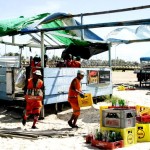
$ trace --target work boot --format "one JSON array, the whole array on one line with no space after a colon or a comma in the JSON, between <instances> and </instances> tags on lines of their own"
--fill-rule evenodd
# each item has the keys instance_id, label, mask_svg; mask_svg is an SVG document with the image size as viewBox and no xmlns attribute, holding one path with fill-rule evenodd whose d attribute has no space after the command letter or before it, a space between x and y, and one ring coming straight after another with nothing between
<instances>
[{"instance_id":1,"label":"work boot","mask_svg":"<svg viewBox=\"0 0 150 150\"><path fill-rule=\"evenodd\" d=\"M25 126L26 125L26 121L23 117L22 122L22 124Z\"/></svg>"},{"instance_id":2,"label":"work boot","mask_svg":"<svg viewBox=\"0 0 150 150\"><path fill-rule=\"evenodd\" d=\"M72 125L72 128L80 128L80 127L76 125Z\"/></svg>"},{"instance_id":3,"label":"work boot","mask_svg":"<svg viewBox=\"0 0 150 150\"><path fill-rule=\"evenodd\" d=\"M69 121L68 120L68 124L71 128L73 126L72 122L75 118L76 117L73 113L72 115Z\"/></svg>"},{"instance_id":4,"label":"work boot","mask_svg":"<svg viewBox=\"0 0 150 150\"><path fill-rule=\"evenodd\" d=\"M75 116L73 122L73 127L77 127L76 122L77 124L78 116Z\"/></svg>"},{"instance_id":5,"label":"work boot","mask_svg":"<svg viewBox=\"0 0 150 150\"><path fill-rule=\"evenodd\" d=\"M30 127L33 129L39 129L35 126Z\"/></svg>"},{"instance_id":6,"label":"work boot","mask_svg":"<svg viewBox=\"0 0 150 150\"><path fill-rule=\"evenodd\" d=\"M68 122L68 125L71 127L73 127L73 125L70 119Z\"/></svg>"}]
</instances>

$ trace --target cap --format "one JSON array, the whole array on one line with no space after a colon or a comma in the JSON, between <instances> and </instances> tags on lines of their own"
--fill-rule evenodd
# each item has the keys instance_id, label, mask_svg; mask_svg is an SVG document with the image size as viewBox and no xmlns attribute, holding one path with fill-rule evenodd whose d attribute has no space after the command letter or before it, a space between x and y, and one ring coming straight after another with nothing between
<instances>
[{"instance_id":1,"label":"cap","mask_svg":"<svg viewBox=\"0 0 150 150\"><path fill-rule=\"evenodd\" d=\"M37 70L34 72L33 73L37 75L42 76L41 71Z\"/></svg>"},{"instance_id":2,"label":"cap","mask_svg":"<svg viewBox=\"0 0 150 150\"><path fill-rule=\"evenodd\" d=\"M84 75L85 75L84 71L80 70L78 70L77 74Z\"/></svg>"},{"instance_id":3,"label":"cap","mask_svg":"<svg viewBox=\"0 0 150 150\"><path fill-rule=\"evenodd\" d=\"M36 62L40 62L41 60L40 56L37 55L32 59Z\"/></svg>"}]
</instances>

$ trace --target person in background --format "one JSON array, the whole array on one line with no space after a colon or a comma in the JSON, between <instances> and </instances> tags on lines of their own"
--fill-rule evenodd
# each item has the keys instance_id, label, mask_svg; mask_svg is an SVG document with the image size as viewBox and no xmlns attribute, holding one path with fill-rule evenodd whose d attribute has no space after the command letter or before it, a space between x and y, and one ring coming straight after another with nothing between
<instances>
[{"instance_id":1,"label":"person in background","mask_svg":"<svg viewBox=\"0 0 150 150\"><path fill-rule=\"evenodd\" d=\"M66 67L66 65L64 61L65 60L60 60L58 61L57 62L56 67Z\"/></svg>"},{"instance_id":2,"label":"person in background","mask_svg":"<svg viewBox=\"0 0 150 150\"><path fill-rule=\"evenodd\" d=\"M66 67L71 67L72 61L72 55L70 53L67 57L67 59L65 61Z\"/></svg>"},{"instance_id":3,"label":"person in background","mask_svg":"<svg viewBox=\"0 0 150 150\"><path fill-rule=\"evenodd\" d=\"M37 129L37 127L35 125L38 120L42 106L43 94L43 81L40 79L42 75L40 70L35 70L37 71L33 72L33 77L28 79L28 80L25 90L25 94L26 106L25 113L22 120L22 123L25 127L27 119L29 115L33 115L34 117L32 128L33 129Z\"/></svg>"},{"instance_id":4,"label":"person in background","mask_svg":"<svg viewBox=\"0 0 150 150\"><path fill-rule=\"evenodd\" d=\"M45 53L44 56L44 67L48 66L47 65L48 59L48 57Z\"/></svg>"},{"instance_id":5,"label":"person in background","mask_svg":"<svg viewBox=\"0 0 150 150\"><path fill-rule=\"evenodd\" d=\"M77 68L81 68L81 64L80 60L81 62L81 58L82 57L78 56L74 59L76 60L72 60L71 67Z\"/></svg>"},{"instance_id":6,"label":"person in background","mask_svg":"<svg viewBox=\"0 0 150 150\"><path fill-rule=\"evenodd\" d=\"M32 75L33 73L34 72L38 69L41 68L41 58L40 57L36 55L33 59L32 58L30 64Z\"/></svg>"},{"instance_id":7,"label":"person in background","mask_svg":"<svg viewBox=\"0 0 150 150\"><path fill-rule=\"evenodd\" d=\"M84 76L84 72L80 70L78 70L77 75L72 81L70 85L68 96L68 101L70 104L73 110L72 116L71 117L69 121L68 122L69 126L73 128L78 128L78 126L76 125L78 117L79 117L80 113L80 108L78 102L77 96L80 95L83 99L84 97L84 95L82 91L81 84L81 80L82 80Z\"/></svg>"}]
</instances>

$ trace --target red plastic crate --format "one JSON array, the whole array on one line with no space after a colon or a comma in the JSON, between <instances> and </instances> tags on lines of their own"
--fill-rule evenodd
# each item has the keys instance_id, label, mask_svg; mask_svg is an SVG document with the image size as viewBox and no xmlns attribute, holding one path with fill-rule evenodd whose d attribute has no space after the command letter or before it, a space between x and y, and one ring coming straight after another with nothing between
<instances>
[{"instance_id":1,"label":"red plastic crate","mask_svg":"<svg viewBox=\"0 0 150 150\"><path fill-rule=\"evenodd\" d=\"M94 137L94 135L92 134L88 134L86 137L86 143L91 143L91 142Z\"/></svg>"},{"instance_id":2,"label":"red plastic crate","mask_svg":"<svg viewBox=\"0 0 150 150\"><path fill-rule=\"evenodd\" d=\"M137 122L141 122L141 116L136 116L136 120Z\"/></svg>"},{"instance_id":3,"label":"red plastic crate","mask_svg":"<svg viewBox=\"0 0 150 150\"><path fill-rule=\"evenodd\" d=\"M143 115L145 116L141 116L141 122L146 123L150 123L150 115Z\"/></svg>"},{"instance_id":4,"label":"red plastic crate","mask_svg":"<svg viewBox=\"0 0 150 150\"><path fill-rule=\"evenodd\" d=\"M93 139L91 141L91 146L93 146L99 148L107 150L106 149L112 150L117 148L121 148L124 147L124 143L123 140L118 141L114 142L106 142Z\"/></svg>"},{"instance_id":5,"label":"red plastic crate","mask_svg":"<svg viewBox=\"0 0 150 150\"><path fill-rule=\"evenodd\" d=\"M136 107L134 106L108 106L109 109L113 109L111 108L116 109L124 109L122 110L127 109L134 109L135 111Z\"/></svg>"}]
</instances>

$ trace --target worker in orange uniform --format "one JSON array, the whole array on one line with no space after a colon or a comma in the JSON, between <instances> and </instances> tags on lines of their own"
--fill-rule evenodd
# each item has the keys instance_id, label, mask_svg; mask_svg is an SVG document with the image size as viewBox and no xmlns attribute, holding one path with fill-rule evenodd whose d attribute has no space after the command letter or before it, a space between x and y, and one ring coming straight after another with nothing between
<instances>
[{"instance_id":1,"label":"worker in orange uniform","mask_svg":"<svg viewBox=\"0 0 150 150\"><path fill-rule=\"evenodd\" d=\"M38 120L42 106L43 94L43 81L40 79L42 75L40 70L35 70L37 71L33 72L33 77L28 79L28 82L25 89L26 89L25 92L26 108L25 113L23 117L22 123L25 127L27 119L29 115L33 115L34 117L33 126L32 124L32 129L36 129L37 127L35 125Z\"/></svg>"},{"instance_id":2,"label":"worker in orange uniform","mask_svg":"<svg viewBox=\"0 0 150 150\"><path fill-rule=\"evenodd\" d=\"M74 59L76 60L72 60L71 65L71 67L77 68L81 68L81 61L80 63L81 59L80 56L78 56Z\"/></svg>"},{"instance_id":3,"label":"worker in orange uniform","mask_svg":"<svg viewBox=\"0 0 150 150\"><path fill-rule=\"evenodd\" d=\"M75 77L72 81L70 85L68 96L68 101L70 104L73 110L72 116L71 117L69 121L68 122L69 126L73 128L78 128L78 126L76 125L78 117L79 117L80 113L80 108L78 102L77 96L80 95L83 99L84 97L84 95L81 88L81 80L82 80L84 76L84 72L80 70L79 69L77 73L77 77Z\"/></svg>"},{"instance_id":4,"label":"worker in orange uniform","mask_svg":"<svg viewBox=\"0 0 150 150\"><path fill-rule=\"evenodd\" d=\"M71 66L72 60L72 55L70 53L67 57L67 59L65 61L66 67L73 67Z\"/></svg>"}]
</instances>

